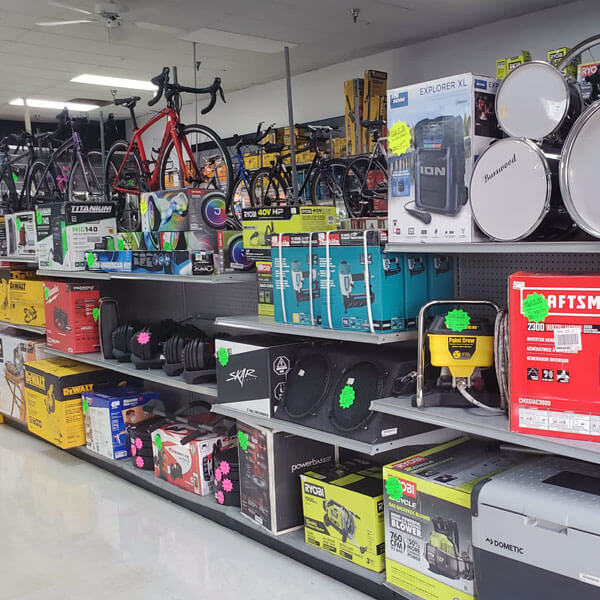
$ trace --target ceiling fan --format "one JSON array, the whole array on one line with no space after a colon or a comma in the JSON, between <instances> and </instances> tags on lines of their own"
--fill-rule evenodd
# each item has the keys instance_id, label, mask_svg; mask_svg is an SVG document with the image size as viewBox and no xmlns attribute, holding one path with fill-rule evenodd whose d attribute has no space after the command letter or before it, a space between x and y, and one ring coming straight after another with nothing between
<instances>
[{"instance_id":1,"label":"ceiling fan","mask_svg":"<svg viewBox=\"0 0 600 600\"><path fill-rule=\"evenodd\" d=\"M75 19L36 22L35 25L43 27L51 27L80 24L93 23L103 23L108 30L120 27L123 22L139 28L154 31L175 34L181 34L183 31L179 28L158 24L139 21L133 22L129 22L123 19L121 15L128 10L115 0L110 0L107 2L96 2L93 11L84 8L67 5L60 2L52 1L47 2L51 6L75 12L85 16Z\"/></svg>"}]
</instances>

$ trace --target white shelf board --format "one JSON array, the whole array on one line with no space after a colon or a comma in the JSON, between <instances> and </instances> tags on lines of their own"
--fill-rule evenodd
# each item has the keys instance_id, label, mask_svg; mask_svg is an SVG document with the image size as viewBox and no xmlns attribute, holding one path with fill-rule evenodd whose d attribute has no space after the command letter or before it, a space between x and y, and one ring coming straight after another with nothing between
<instances>
[{"instance_id":1,"label":"white shelf board","mask_svg":"<svg viewBox=\"0 0 600 600\"><path fill-rule=\"evenodd\" d=\"M96 271L69 271L38 269L37 274L43 277L74 278L81 279L115 280L154 281L174 283L226 284L245 283L255 281L255 273L236 273L208 276L199 276L141 273L135 273L117 272L111 273Z\"/></svg>"},{"instance_id":2,"label":"white shelf board","mask_svg":"<svg viewBox=\"0 0 600 600\"><path fill-rule=\"evenodd\" d=\"M0 320L0 326L12 327L13 328L25 331L36 333L41 335L45 335L46 331L45 327L38 326L34 326L23 324L16 324L8 321L4 321Z\"/></svg>"},{"instance_id":3,"label":"white shelf board","mask_svg":"<svg viewBox=\"0 0 600 600\"><path fill-rule=\"evenodd\" d=\"M41 277L48 277L65 278L69 279L73 278L78 279L84 279L88 280L95 279L106 280L110 279L110 274L101 272L83 271L68 271L45 269L37 269L37 275Z\"/></svg>"},{"instance_id":4,"label":"white shelf board","mask_svg":"<svg viewBox=\"0 0 600 600\"><path fill-rule=\"evenodd\" d=\"M417 242L411 243L387 243L385 252L407 252L422 253L459 254L507 253L518 254L541 253L572 253L576 254L600 252L600 240L586 241L542 242L527 242L523 241L513 242L481 242L459 243L433 243L427 242L421 243Z\"/></svg>"},{"instance_id":5,"label":"white shelf board","mask_svg":"<svg viewBox=\"0 0 600 600\"><path fill-rule=\"evenodd\" d=\"M36 264L39 262L37 256L26 257L22 256L0 256L0 261L4 261L17 263Z\"/></svg>"},{"instance_id":6,"label":"white shelf board","mask_svg":"<svg viewBox=\"0 0 600 600\"><path fill-rule=\"evenodd\" d=\"M393 333L376 333L327 329L319 327L279 323L275 322L271 317L257 315L237 316L216 317L215 325L242 330L256 331L328 339L375 344L381 344L416 340L417 336L416 331L412 330Z\"/></svg>"},{"instance_id":7,"label":"white shelf board","mask_svg":"<svg viewBox=\"0 0 600 600\"><path fill-rule=\"evenodd\" d=\"M453 429L474 435L493 439L550 453L595 463L600 464L600 442L574 440L523 434L510 431L508 419L504 416L486 412L484 409L471 408L439 407L432 407L420 409L412 406L410 396L396 398L388 398L372 401L371 409L380 412Z\"/></svg>"}]
</instances>

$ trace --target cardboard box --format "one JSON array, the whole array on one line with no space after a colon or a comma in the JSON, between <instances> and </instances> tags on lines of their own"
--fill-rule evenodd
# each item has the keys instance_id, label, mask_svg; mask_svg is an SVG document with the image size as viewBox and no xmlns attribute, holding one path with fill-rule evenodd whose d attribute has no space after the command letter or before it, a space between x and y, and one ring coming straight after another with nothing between
<instances>
[{"instance_id":1,"label":"cardboard box","mask_svg":"<svg viewBox=\"0 0 600 600\"><path fill-rule=\"evenodd\" d=\"M97 386L118 383L118 374L77 362L66 358L57 357L49 359L31 362L25 365L25 390L28 430L64 449L86 444L81 395L83 391L91 391Z\"/></svg>"},{"instance_id":2,"label":"cardboard box","mask_svg":"<svg viewBox=\"0 0 600 600\"><path fill-rule=\"evenodd\" d=\"M258 260L255 262L257 274L258 306L258 315L274 317L273 285L272 276L272 262L270 258L265 260Z\"/></svg>"},{"instance_id":3,"label":"cardboard box","mask_svg":"<svg viewBox=\"0 0 600 600\"><path fill-rule=\"evenodd\" d=\"M35 215L33 211L27 211L10 214L4 216L5 224L7 251L7 255L12 256L31 257L36 255L36 236Z\"/></svg>"},{"instance_id":4,"label":"cardboard box","mask_svg":"<svg viewBox=\"0 0 600 600\"><path fill-rule=\"evenodd\" d=\"M519 66L527 62L531 61L531 56L530 51L522 50L520 55L515 56L506 59L507 74Z\"/></svg>"},{"instance_id":5,"label":"cardboard box","mask_svg":"<svg viewBox=\"0 0 600 600\"><path fill-rule=\"evenodd\" d=\"M213 252L207 251L194 251L190 253L192 275L203 276L209 276L215 274L214 256Z\"/></svg>"},{"instance_id":6,"label":"cardboard box","mask_svg":"<svg viewBox=\"0 0 600 600\"><path fill-rule=\"evenodd\" d=\"M132 251L132 272L141 272L157 274L192 275L190 252L186 250L174 250L172 251Z\"/></svg>"},{"instance_id":7,"label":"cardboard box","mask_svg":"<svg viewBox=\"0 0 600 600\"><path fill-rule=\"evenodd\" d=\"M390 149L388 186L389 228L389 242L414 242L463 243L480 239L481 235L475 226L467 196L467 191L474 161L493 139L501 136L495 113L495 96L499 82L488 77L467 73L388 91L388 144Z\"/></svg>"},{"instance_id":8,"label":"cardboard box","mask_svg":"<svg viewBox=\"0 0 600 600\"><path fill-rule=\"evenodd\" d=\"M332 142L333 146L333 158L342 158L347 156L347 143L345 138L334 138Z\"/></svg>"},{"instance_id":9,"label":"cardboard box","mask_svg":"<svg viewBox=\"0 0 600 600\"><path fill-rule=\"evenodd\" d=\"M34 326L44 327L46 323L45 315L44 300L43 282L31 279L11 279L9 282L9 302L10 306L8 316L9 321L16 324L24 324Z\"/></svg>"},{"instance_id":10,"label":"cardboard box","mask_svg":"<svg viewBox=\"0 0 600 600\"><path fill-rule=\"evenodd\" d=\"M10 283L11 279L35 279L36 275L36 271L33 269L29 270L25 269L17 269L9 267L0 267L0 320L6 321L10 320L10 311L11 307L10 302Z\"/></svg>"},{"instance_id":11,"label":"cardboard box","mask_svg":"<svg viewBox=\"0 0 600 600\"><path fill-rule=\"evenodd\" d=\"M522 461L522 456L514 452L503 453L491 442L462 437L384 467L386 581L401 592L406 591L422 598L434 598L441 600L474 600L475 594L471 515L471 498L473 489L476 484Z\"/></svg>"},{"instance_id":12,"label":"cardboard box","mask_svg":"<svg viewBox=\"0 0 600 600\"><path fill-rule=\"evenodd\" d=\"M149 419L151 415L143 410L143 406L152 400L156 400L160 395L156 392L145 392L139 389L130 387L104 389L100 391L85 391L81 394L84 419L86 444L87 448L99 454L115 460L129 457L129 448L127 430L128 425L136 424Z\"/></svg>"},{"instance_id":13,"label":"cardboard box","mask_svg":"<svg viewBox=\"0 0 600 600\"><path fill-rule=\"evenodd\" d=\"M86 270L91 271L114 272L132 272L132 251L128 250L118 250L116 251L91 251L86 253Z\"/></svg>"},{"instance_id":14,"label":"cardboard box","mask_svg":"<svg viewBox=\"0 0 600 600\"><path fill-rule=\"evenodd\" d=\"M22 333L10 328L0 330L0 413L21 421L26 422L25 381L25 363L50 357L45 348L45 338L35 334Z\"/></svg>"},{"instance_id":15,"label":"cardboard box","mask_svg":"<svg viewBox=\"0 0 600 600\"><path fill-rule=\"evenodd\" d=\"M547 51L547 61L552 64L556 65L570 52L570 48L564 47L563 47ZM581 56L572 58L574 59L566 66L562 70L572 77L577 79L578 71L578 67L581 63Z\"/></svg>"},{"instance_id":16,"label":"cardboard box","mask_svg":"<svg viewBox=\"0 0 600 600\"><path fill-rule=\"evenodd\" d=\"M250 271L255 268L255 263L247 258L243 240L243 233L240 231L219 231L217 236L218 244L218 259L216 265L217 274L236 272Z\"/></svg>"},{"instance_id":17,"label":"cardboard box","mask_svg":"<svg viewBox=\"0 0 600 600\"><path fill-rule=\"evenodd\" d=\"M366 70L364 74L363 120L387 120L387 73L375 70ZM361 127L363 139L362 146L365 152L370 152L374 149L376 142L371 139L367 128Z\"/></svg>"},{"instance_id":18,"label":"cardboard box","mask_svg":"<svg viewBox=\"0 0 600 600\"><path fill-rule=\"evenodd\" d=\"M118 232L117 237L117 250L160 250L160 236L159 232Z\"/></svg>"},{"instance_id":19,"label":"cardboard box","mask_svg":"<svg viewBox=\"0 0 600 600\"><path fill-rule=\"evenodd\" d=\"M310 469L333 462L334 458L334 447L323 443L282 432L274 432L269 429L251 426L238 421L238 435L241 513L274 534L281 534L301 527L303 520L300 475Z\"/></svg>"},{"instance_id":20,"label":"cardboard box","mask_svg":"<svg viewBox=\"0 0 600 600\"><path fill-rule=\"evenodd\" d=\"M209 251L215 253L218 251L218 233L222 233L212 228L206 227L203 231L169 232L159 232L160 246L160 250L170 250Z\"/></svg>"},{"instance_id":21,"label":"cardboard box","mask_svg":"<svg viewBox=\"0 0 600 600\"><path fill-rule=\"evenodd\" d=\"M53 280L44 282L44 288L47 346L71 353L81 353L98 352L100 348L97 320L98 315L99 289L96 284L80 283Z\"/></svg>"},{"instance_id":22,"label":"cardboard box","mask_svg":"<svg viewBox=\"0 0 600 600\"><path fill-rule=\"evenodd\" d=\"M600 61L595 61L591 62L581 63L577 65L577 80L580 86L584 100L587 102L591 102L593 93L592 80L600 67Z\"/></svg>"},{"instance_id":23,"label":"cardboard box","mask_svg":"<svg viewBox=\"0 0 600 600\"><path fill-rule=\"evenodd\" d=\"M376 572L382 572L385 567L385 545L382 470L380 466L361 459L355 459L341 464L329 465L309 471L301 475L305 539L306 543L317 547Z\"/></svg>"},{"instance_id":24,"label":"cardboard box","mask_svg":"<svg viewBox=\"0 0 600 600\"><path fill-rule=\"evenodd\" d=\"M363 139L360 123L363 118L364 82L365 81L361 78L344 81L345 124L347 156L360 155L363 151L362 143Z\"/></svg>"},{"instance_id":25,"label":"cardboard box","mask_svg":"<svg viewBox=\"0 0 600 600\"><path fill-rule=\"evenodd\" d=\"M308 142L309 138L304 134L299 129L295 127L294 130L294 136L296 148L297 149ZM283 138L282 143L286 146L290 146L291 141L290 130L289 126L288 127L283 128Z\"/></svg>"},{"instance_id":26,"label":"cardboard box","mask_svg":"<svg viewBox=\"0 0 600 600\"><path fill-rule=\"evenodd\" d=\"M596 392L600 378L600 337L596 334L600 329L600 275L578 275L516 272L509 276L510 366L510 431L563 438L600 441L600 396Z\"/></svg>"}]
</instances>

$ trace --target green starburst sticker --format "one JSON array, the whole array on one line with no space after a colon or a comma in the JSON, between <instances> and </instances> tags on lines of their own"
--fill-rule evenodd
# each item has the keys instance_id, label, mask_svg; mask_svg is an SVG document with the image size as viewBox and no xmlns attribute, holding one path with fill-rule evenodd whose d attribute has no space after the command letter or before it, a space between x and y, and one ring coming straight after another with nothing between
<instances>
[{"instance_id":1,"label":"green starburst sticker","mask_svg":"<svg viewBox=\"0 0 600 600\"><path fill-rule=\"evenodd\" d=\"M87 264L89 268L92 268L94 266L95 262L95 256L93 252L89 252L87 255Z\"/></svg>"},{"instance_id":2,"label":"green starburst sticker","mask_svg":"<svg viewBox=\"0 0 600 600\"><path fill-rule=\"evenodd\" d=\"M12 176L14 183L18 183L18 175L14 172L13 171Z\"/></svg>"},{"instance_id":3,"label":"green starburst sticker","mask_svg":"<svg viewBox=\"0 0 600 600\"><path fill-rule=\"evenodd\" d=\"M47 287L45 286L44 285L43 291L45 300L47 301L49 296L49 291Z\"/></svg>"},{"instance_id":4,"label":"green starburst sticker","mask_svg":"<svg viewBox=\"0 0 600 600\"><path fill-rule=\"evenodd\" d=\"M229 354L227 349L223 347L220 347L217 353L217 357L220 365L224 367L228 364L229 360Z\"/></svg>"},{"instance_id":5,"label":"green starburst sticker","mask_svg":"<svg viewBox=\"0 0 600 600\"><path fill-rule=\"evenodd\" d=\"M248 435L244 432L240 430L239 432L238 430L238 442L241 449L245 452L247 451L249 442L248 437Z\"/></svg>"},{"instance_id":6,"label":"green starburst sticker","mask_svg":"<svg viewBox=\"0 0 600 600\"><path fill-rule=\"evenodd\" d=\"M83 413L86 415L89 413L89 406L88 401L84 398L83 397L82 402Z\"/></svg>"},{"instance_id":7,"label":"green starburst sticker","mask_svg":"<svg viewBox=\"0 0 600 600\"><path fill-rule=\"evenodd\" d=\"M530 321L539 322L545 320L549 313L549 308L548 303L545 297L538 293L531 293L523 300L522 307L524 316Z\"/></svg>"},{"instance_id":8,"label":"green starburst sticker","mask_svg":"<svg viewBox=\"0 0 600 600\"><path fill-rule=\"evenodd\" d=\"M161 451L162 449L162 440L160 436L161 435L156 434L154 437L154 443L158 451Z\"/></svg>"},{"instance_id":9,"label":"green starburst sticker","mask_svg":"<svg viewBox=\"0 0 600 600\"><path fill-rule=\"evenodd\" d=\"M339 398L339 404L341 408L346 409L350 407L354 404L356 394L353 386L349 385L345 385L340 393Z\"/></svg>"},{"instance_id":10,"label":"green starburst sticker","mask_svg":"<svg viewBox=\"0 0 600 600\"><path fill-rule=\"evenodd\" d=\"M460 332L468 328L470 324L470 318L469 314L461 309L455 309L447 313L445 320L445 324L448 329L456 332Z\"/></svg>"},{"instance_id":11,"label":"green starburst sticker","mask_svg":"<svg viewBox=\"0 0 600 600\"><path fill-rule=\"evenodd\" d=\"M94 307L92 312L93 318L95 322L97 322L99 317L100 312L98 307Z\"/></svg>"},{"instance_id":12,"label":"green starburst sticker","mask_svg":"<svg viewBox=\"0 0 600 600\"><path fill-rule=\"evenodd\" d=\"M124 242L122 239L118 239L117 243L117 247L119 251L120 251L124 250L124 246L125 246Z\"/></svg>"},{"instance_id":13,"label":"green starburst sticker","mask_svg":"<svg viewBox=\"0 0 600 600\"><path fill-rule=\"evenodd\" d=\"M41 225L43 221L43 217L41 212L40 211L36 211L36 223L39 225Z\"/></svg>"},{"instance_id":14,"label":"green starburst sticker","mask_svg":"<svg viewBox=\"0 0 600 600\"><path fill-rule=\"evenodd\" d=\"M16 223L17 231L20 231L22 227L22 223L20 218L18 216L16 219Z\"/></svg>"},{"instance_id":15,"label":"green starburst sticker","mask_svg":"<svg viewBox=\"0 0 600 600\"><path fill-rule=\"evenodd\" d=\"M402 485L398 478L391 476L387 480L385 485L387 494L391 499L396 500L400 500L403 496Z\"/></svg>"},{"instance_id":16,"label":"green starburst sticker","mask_svg":"<svg viewBox=\"0 0 600 600\"><path fill-rule=\"evenodd\" d=\"M172 250L172 246L170 242L166 241L165 240L164 246L164 250L168 251Z\"/></svg>"}]
</instances>

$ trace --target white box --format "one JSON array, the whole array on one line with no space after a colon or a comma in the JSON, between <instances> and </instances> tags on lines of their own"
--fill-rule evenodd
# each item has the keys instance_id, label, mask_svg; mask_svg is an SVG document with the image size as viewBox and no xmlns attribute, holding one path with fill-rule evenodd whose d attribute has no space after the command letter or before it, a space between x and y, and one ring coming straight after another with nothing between
<instances>
[{"instance_id":1,"label":"white box","mask_svg":"<svg viewBox=\"0 0 600 600\"><path fill-rule=\"evenodd\" d=\"M442 243L470 242L482 238L475 226L472 218L467 191L474 161L493 139L501 136L495 113L495 99L498 83L494 78L467 73L427 82L388 90L388 122L390 146L388 187L389 213L389 242L423 242L428 241ZM400 156L393 154L396 131L400 132L406 124L403 145Z\"/></svg>"},{"instance_id":2,"label":"white box","mask_svg":"<svg viewBox=\"0 0 600 600\"><path fill-rule=\"evenodd\" d=\"M5 215L5 223L7 246L7 255L12 256L33 257L36 253L36 239L35 216L34 211L28 211Z\"/></svg>"}]
</instances>

